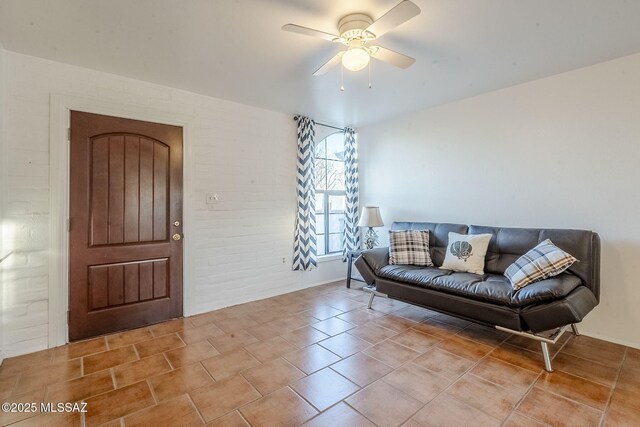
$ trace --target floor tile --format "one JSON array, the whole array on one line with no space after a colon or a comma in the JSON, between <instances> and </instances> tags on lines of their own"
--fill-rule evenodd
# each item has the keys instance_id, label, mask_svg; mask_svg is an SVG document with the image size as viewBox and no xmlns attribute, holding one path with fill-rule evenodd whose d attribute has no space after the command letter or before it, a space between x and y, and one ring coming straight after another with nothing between
<instances>
[{"instance_id":1,"label":"floor tile","mask_svg":"<svg viewBox=\"0 0 640 427\"><path fill-rule=\"evenodd\" d=\"M244 330L240 330L227 334L211 338L208 340L218 352L223 353L230 352L254 343L258 343L258 339L257 339Z\"/></svg>"},{"instance_id":2,"label":"floor tile","mask_svg":"<svg viewBox=\"0 0 640 427\"><path fill-rule=\"evenodd\" d=\"M595 382L611 387L613 387L618 375L618 367L607 366L593 361L560 352L552 361L554 370L561 371L588 379Z\"/></svg>"},{"instance_id":3,"label":"floor tile","mask_svg":"<svg viewBox=\"0 0 640 427\"><path fill-rule=\"evenodd\" d=\"M395 342L387 340L373 346L364 351L364 353L394 368L397 368L406 363L416 358L420 353L416 351Z\"/></svg>"},{"instance_id":4,"label":"floor tile","mask_svg":"<svg viewBox=\"0 0 640 427\"><path fill-rule=\"evenodd\" d=\"M250 427L249 425L240 414L237 410L206 424L210 427Z\"/></svg>"},{"instance_id":5,"label":"floor tile","mask_svg":"<svg viewBox=\"0 0 640 427\"><path fill-rule=\"evenodd\" d=\"M171 370L171 367L167 361L163 354L157 354L150 357L117 366L113 368L113 376L117 388L119 388Z\"/></svg>"},{"instance_id":6,"label":"floor tile","mask_svg":"<svg viewBox=\"0 0 640 427\"><path fill-rule=\"evenodd\" d=\"M35 403L39 405L43 401L45 390L44 386L24 393L19 394L3 399L3 403ZM4 426L23 420L30 419L36 415L34 413L26 412L10 412L0 411L0 425Z\"/></svg>"},{"instance_id":7,"label":"floor tile","mask_svg":"<svg viewBox=\"0 0 640 427\"><path fill-rule=\"evenodd\" d=\"M4 399L8 397L13 394L14 389L18 381L20 374L14 374L16 375L5 377L7 378L0 379L0 400Z\"/></svg>"},{"instance_id":8,"label":"floor tile","mask_svg":"<svg viewBox=\"0 0 640 427\"><path fill-rule=\"evenodd\" d=\"M283 357L288 361L299 369L307 374L310 374L328 366L341 360L341 358L332 352L317 344L315 344L294 352L286 354Z\"/></svg>"},{"instance_id":9,"label":"floor tile","mask_svg":"<svg viewBox=\"0 0 640 427\"><path fill-rule=\"evenodd\" d=\"M372 323L367 323L369 324L364 324L357 327L348 331L347 333L354 336L367 341L372 344L376 344L386 339L398 334L397 332Z\"/></svg>"},{"instance_id":10,"label":"floor tile","mask_svg":"<svg viewBox=\"0 0 640 427\"><path fill-rule=\"evenodd\" d=\"M148 380L152 387L155 394L159 401L164 401L199 388L212 384L214 381L204 368L199 362L195 364L186 366L170 372L152 377Z\"/></svg>"},{"instance_id":11,"label":"floor tile","mask_svg":"<svg viewBox=\"0 0 640 427\"><path fill-rule=\"evenodd\" d=\"M625 353L625 346L612 343L581 335L582 336L573 336L562 349L561 352L597 362L609 366L616 367L621 364Z\"/></svg>"},{"instance_id":12,"label":"floor tile","mask_svg":"<svg viewBox=\"0 0 640 427\"><path fill-rule=\"evenodd\" d=\"M546 391L561 395L570 399L593 407L602 411L604 410L609 398L611 392L610 388L564 372L558 371L551 373L544 372L536 383L536 387Z\"/></svg>"},{"instance_id":13,"label":"floor tile","mask_svg":"<svg viewBox=\"0 0 640 427\"><path fill-rule=\"evenodd\" d=\"M135 346L140 358L144 358L159 353L185 346L184 342L179 337L177 334L173 333L162 337L140 342L136 343Z\"/></svg>"},{"instance_id":14,"label":"floor tile","mask_svg":"<svg viewBox=\"0 0 640 427\"><path fill-rule=\"evenodd\" d=\"M217 381L234 376L247 369L260 365L260 362L248 352L243 349L237 349L237 350L210 358L202 361L202 364L216 381Z\"/></svg>"},{"instance_id":15,"label":"floor tile","mask_svg":"<svg viewBox=\"0 0 640 427\"><path fill-rule=\"evenodd\" d=\"M76 402L86 398L100 394L114 389L113 381L111 372L107 370L74 379L69 381L56 383L47 387L46 401L54 403Z\"/></svg>"},{"instance_id":16,"label":"floor tile","mask_svg":"<svg viewBox=\"0 0 640 427\"><path fill-rule=\"evenodd\" d=\"M328 335L333 336L349 330L355 327L356 325L350 323L335 317L310 325L314 328Z\"/></svg>"},{"instance_id":17,"label":"floor tile","mask_svg":"<svg viewBox=\"0 0 640 427\"><path fill-rule=\"evenodd\" d=\"M358 353L331 366L331 368L356 384L363 387L391 372L393 368L363 353Z\"/></svg>"},{"instance_id":18,"label":"floor tile","mask_svg":"<svg viewBox=\"0 0 640 427\"><path fill-rule=\"evenodd\" d=\"M8 377L32 368L35 366L43 366L50 363L53 354L52 350L44 350L37 352L19 356L4 359L1 366L0 373L0 379Z\"/></svg>"},{"instance_id":19,"label":"floor tile","mask_svg":"<svg viewBox=\"0 0 640 427\"><path fill-rule=\"evenodd\" d=\"M29 391L43 388L46 385L69 380L81 376L81 359L72 359L72 360L53 364L49 364L41 366L36 365L27 371L23 372L18 381L14 391L14 395L19 395Z\"/></svg>"},{"instance_id":20,"label":"floor tile","mask_svg":"<svg viewBox=\"0 0 640 427\"><path fill-rule=\"evenodd\" d=\"M261 395L252 387L248 381L241 376L234 376L195 390L189 393L205 421L210 421L220 417L240 407L261 397Z\"/></svg>"},{"instance_id":21,"label":"floor tile","mask_svg":"<svg viewBox=\"0 0 640 427\"><path fill-rule=\"evenodd\" d=\"M352 394L360 389L360 387L329 368L325 368L311 375L301 379L291 385L291 388L299 394L321 412L326 409Z\"/></svg>"},{"instance_id":22,"label":"floor tile","mask_svg":"<svg viewBox=\"0 0 640 427\"><path fill-rule=\"evenodd\" d=\"M282 334L283 330L274 325L268 323L264 323L266 324L261 324L257 326L248 328L246 329L249 334L255 337L259 340L265 340Z\"/></svg>"},{"instance_id":23,"label":"floor tile","mask_svg":"<svg viewBox=\"0 0 640 427\"><path fill-rule=\"evenodd\" d=\"M325 320L331 317L337 316L344 313L344 311L325 305L319 305L315 306L307 312L305 312L309 314L320 321Z\"/></svg>"},{"instance_id":24,"label":"floor tile","mask_svg":"<svg viewBox=\"0 0 640 427\"><path fill-rule=\"evenodd\" d=\"M85 418L87 426L96 426L153 405L155 402L147 383L143 381L87 399L87 411Z\"/></svg>"},{"instance_id":25,"label":"floor tile","mask_svg":"<svg viewBox=\"0 0 640 427\"><path fill-rule=\"evenodd\" d=\"M283 358L277 358L252 368L245 370L241 375L255 388L263 395L268 394L284 386L288 385L305 376L305 374Z\"/></svg>"},{"instance_id":26,"label":"floor tile","mask_svg":"<svg viewBox=\"0 0 640 427\"><path fill-rule=\"evenodd\" d=\"M425 406L413 416L412 420L416 421L420 426L427 427L456 426L493 427L497 427L501 425L500 421L477 409L446 395L440 395Z\"/></svg>"},{"instance_id":27,"label":"floor tile","mask_svg":"<svg viewBox=\"0 0 640 427\"><path fill-rule=\"evenodd\" d=\"M404 307L391 313L396 316L404 317L415 322L421 322L438 315L439 313L428 309L416 306L407 306L409 307Z\"/></svg>"},{"instance_id":28,"label":"floor tile","mask_svg":"<svg viewBox=\"0 0 640 427\"><path fill-rule=\"evenodd\" d=\"M246 315L241 317L223 320L218 320L213 323L225 333L229 333L257 326L260 324Z\"/></svg>"},{"instance_id":29,"label":"floor tile","mask_svg":"<svg viewBox=\"0 0 640 427\"><path fill-rule=\"evenodd\" d=\"M277 337L247 345L245 349L261 362L267 361L297 350L297 347L290 343L278 335Z\"/></svg>"},{"instance_id":30,"label":"floor tile","mask_svg":"<svg viewBox=\"0 0 640 427\"><path fill-rule=\"evenodd\" d=\"M380 426L399 426L405 422L423 406L419 401L399 390L382 381L378 381L348 398L346 402L371 421Z\"/></svg>"},{"instance_id":31,"label":"floor tile","mask_svg":"<svg viewBox=\"0 0 640 427\"><path fill-rule=\"evenodd\" d=\"M526 392L536 380L539 377L537 373L516 366L491 357L486 357L479 362L470 372L474 375L506 388L522 393Z\"/></svg>"},{"instance_id":32,"label":"floor tile","mask_svg":"<svg viewBox=\"0 0 640 427\"><path fill-rule=\"evenodd\" d=\"M433 320L442 323L454 326L465 328L473 323L472 322L453 316L448 315L443 313L439 313L431 319Z\"/></svg>"},{"instance_id":33,"label":"floor tile","mask_svg":"<svg viewBox=\"0 0 640 427\"><path fill-rule=\"evenodd\" d=\"M345 332L319 342L318 344L343 358L364 350L371 346L370 343L357 337Z\"/></svg>"},{"instance_id":34,"label":"floor tile","mask_svg":"<svg viewBox=\"0 0 640 427\"><path fill-rule=\"evenodd\" d=\"M467 373L447 389L446 393L450 396L480 410L501 421L504 421L514 408L525 392L516 392L512 389L507 389L478 377L471 374Z\"/></svg>"},{"instance_id":35,"label":"floor tile","mask_svg":"<svg viewBox=\"0 0 640 427\"><path fill-rule=\"evenodd\" d=\"M137 343L142 341L146 341L152 339L153 337L149 329L147 328L141 328L139 329L135 329L107 336L106 339L109 349L113 349Z\"/></svg>"},{"instance_id":36,"label":"floor tile","mask_svg":"<svg viewBox=\"0 0 640 427\"><path fill-rule=\"evenodd\" d=\"M340 319L356 325L365 325L373 321L377 318L383 316L383 314L375 311L364 308L350 311L337 316Z\"/></svg>"},{"instance_id":37,"label":"floor tile","mask_svg":"<svg viewBox=\"0 0 640 427\"><path fill-rule=\"evenodd\" d=\"M254 427L270 427L274 426L291 427L298 426L314 416L318 413L313 407L289 388L286 387L259 399L241 408L240 412L247 421Z\"/></svg>"},{"instance_id":38,"label":"floor tile","mask_svg":"<svg viewBox=\"0 0 640 427\"><path fill-rule=\"evenodd\" d=\"M390 338L391 341L412 349L420 353L423 353L442 340L441 338L426 334L413 329L408 330Z\"/></svg>"},{"instance_id":39,"label":"floor tile","mask_svg":"<svg viewBox=\"0 0 640 427\"><path fill-rule=\"evenodd\" d=\"M472 324L467 327L456 334L463 338L473 341L478 342L494 347L505 341L511 334L492 328L476 324Z\"/></svg>"},{"instance_id":40,"label":"floor tile","mask_svg":"<svg viewBox=\"0 0 640 427\"><path fill-rule=\"evenodd\" d=\"M633 391L616 389L613 394L611 399L611 403L607 411L605 421L605 426L636 426L640 425L640 392L636 389Z\"/></svg>"},{"instance_id":41,"label":"floor tile","mask_svg":"<svg viewBox=\"0 0 640 427\"><path fill-rule=\"evenodd\" d=\"M182 318L180 319L176 319L150 326L149 325L149 329L155 338L174 333L183 331L194 327L188 318Z\"/></svg>"},{"instance_id":42,"label":"floor tile","mask_svg":"<svg viewBox=\"0 0 640 427\"><path fill-rule=\"evenodd\" d=\"M409 363L385 376L380 380L400 390L422 403L427 403L447 388L453 381L453 380L435 373L419 365Z\"/></svg>"},{"instance_id":43,"label":"floor tile","mask_svg":"<svg viewBox=\"0 0 640 427\"><path fill-rule=\"evenodd\" d=\"M77 412L71 413L45 413L23 420L11 425L11 427L82 427L81 413ZM106 427L111 427L107 425L103 425Z\"/></svg>"},{"instance_id":44,"label":"floor tile","mask_svg":"<svg viewBox=\"0 0 640 427\"><path fill-rule=\"evenodd\" d=\"M545 427L546 425L539 422L523 415L515 411L507 420L503 425L503 427Z\"/></svg>"},{"instance_id":45,"label":"floor tile","mask_svg":"<svg viewBox=\"0 0 640 427\"><path fill-rule=\"evenodd\" d=\"M454 336L437 343L437 347L462 357L475 361L479 360L493 350L494 347L462 338L458 336Z\"/></svg>"},{"instance_id":46,"label":"floor tile","mask_svg":"<svg viewBox=\"0 0 640 427\"><path fill-rule=\"evenodd\" d=\"M52 354L52 361L53 363L72 359L96 353L107 351L107 343L104 337L98 338L66 345L53 349Z\"/></svg>"},{"instance_id":47,"label":"floor tile","mask_svg":"<svg viewBox=\"0 0 640 427\"><path fill-rule=\"evenodd\" d=\"M528 417L549 425L560 424L569 427L577 427L598 426L602 415L601 412L595 409L564 398L555 394L550 393L534 387L527 395L517 409L518 412Z\"/></svg>"},{"instance_id":48,"label":"floor tile","mask_svg":"<svg viewBox=\"0 0 640 427\"><path fill-rule=\"evenodd\" d=\"M381 326L388 329L392 330L397 333L401 333L414 326L420 323L398 316L391 315L387 315L382 317L375 319L374 324Z\"/></svg>"},{"instance_id":49,"label":"floor tile","mask_svg":"<svg viewBox=\"0 0 640 427\"><path fill-rule=\"evenodd\" d=\"M186 394L174 399L156 405L135 413L124 418L125 424L128 427L161 426L195 426L204 424L189 398Z\"/></svg>"},{"instance_id":50,"label":"floor tile","mask_svg":"<svg viewBox=\"0 0 640 427\"><path fill-rule=\"evenodd\" d=\"M201 326L181 331L178 334L182 340L186 345L206 340L209 338L220 336L226 333L213 324L206 324Z\"/></svg>"},{"instance_id":51,"label":"floor tile","mask_svg":"<svg viewBox=\"0 0 640 427\"><path fill-rule=\"evenodd\" d=\"M310 326L305 326L286 333L280 335L291 343L297 347L302 348L313 344L323 340L330 337L326 334Z\"/></svg>"},{"instance_id":52,"label":"floor tile","mask_svg":"<svg viewBox=\"0 0 640 427\"><path fill-rule=\"evenodd\" d=\"M173 368L176 368L194 363L221 354L207 341L200 341L195 343L189 344L183 347L172 350L165 353L166 356Z\"/></svg>"},{"instance_id":53,"label":"floor tile","mask_svg":"<svg viewBox=\"0 0 640 427\"><path fill-rule=\"evenodd\" d=\"M105 369L131 362L139 359L133 346L129 346L123 347L83 357L83 371L85 375Z\"/></svg>"},{"instance_id":54,"label":"floor tile","mask_svg":"<svg viewBox=\"0 0 640 427\"><path fill-rule=\"evenodd\" d=\"M503 343L490 352L490 356L503 361L538 373L542 371L544 367L544 362L541 354L529 351L518 347Z\"/></svg>"},{"instance_id":55,"label":"floor tile","mask_svg":"<svg viewBox=\"0 0 640 427\"><path fill-rule=\"evenodd\" d=\"M303 425L303 427L325 427L329 426L334 427L376 427L373 423L344 403L341 402L328 410L320 414Z\"/></svg>"},{"instance_id":56,"label":"floor tile","mask_svg":"<svg viewBox=\"0 0 640 427\"><path fill-rule=\"evenodd\" d=\"M450 325L433 320L430 318L416 325L412 326L412 328L428 334L436 336L441 338L446 339L454 335L462 330L463 328L459 326Z\"/></svg>"},{"instance_id":57,"label":"floor tile","mask_svg":"<svg viewBox=\"0 0 640 427\"><path fill-rule=\"evenodd\" d=\"M414 363L450 379L456 379L474 366L474 362L459 356L458 356L436 347L431 349L412 361Z\"/></svg>"}]
</instances>

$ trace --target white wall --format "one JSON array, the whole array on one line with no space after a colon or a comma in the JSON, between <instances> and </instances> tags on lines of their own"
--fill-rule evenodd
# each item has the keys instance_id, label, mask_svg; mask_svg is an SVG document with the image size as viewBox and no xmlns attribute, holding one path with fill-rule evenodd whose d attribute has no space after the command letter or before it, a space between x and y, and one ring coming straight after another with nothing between
<instances>
[{"instance_id":1,"label":"white wall","mask_svg":"<svg viewBox=\"0 0 640 427\"><path fill-rule=\"evenodd\" d=\"M193 279L187 295L188 315L291 291L312 285L344 278L346 267L340 260L321 263L318 269L307 273L291 271L294 218L296 202L295 181L296 148L295 123L290 116L156 85L13 53L6 51L8 84L7 107L8 172L5 216L11 231L4 239L8 247L16 251L7 265L3 313L6 354L14 355L46 348L48 326L49 198L60 197L49 192L49 119L51 94L73 95L138 108L142 107L191 117L186 142L194 154L185 166L194 176L195 187L187 196L194 206L193 221L184 242L191 248L193 271L188 272ZM210 211L204 202L206 192L217 192L221 200Z\"/></svg>"},{"instance_id":2,"label":"white wall","mask_svg":"<svg viewBox=\"0 0 640 427\"><path fill-rule=\"evenodd\" d=\"M638 267L640 254L640 58L638 54L418 112L409 116L360 129L361 204L380 205L383 218L388 224L395 220L409 220L523 227L571 228L592 229L600 234L602 241L602 288L600 305L584 320L583 330L587 334L640 348L640 278Z\"/></svg>"}]
</instances>

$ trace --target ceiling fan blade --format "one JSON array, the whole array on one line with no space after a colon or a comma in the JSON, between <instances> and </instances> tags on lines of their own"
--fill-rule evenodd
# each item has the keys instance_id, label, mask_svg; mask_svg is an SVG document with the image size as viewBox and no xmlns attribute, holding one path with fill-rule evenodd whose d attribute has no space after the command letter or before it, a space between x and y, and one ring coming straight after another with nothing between
<instances>
[{"instance_id":1,"label":"ceiling fan blade","mask_svg":"<svg viewBox=\"0 0 640 427\"><path fill-rule=\"evenodd\" d=\"M300 34L313 37L321 38L328 41L332 41L339 38L338 36L317 30L293 24L287 24L282 27L282 30Z\"/></svg>"},{"instance_id":2,"label":"ceiling fan blade","mask_svg":"<svg viewBox=\"0 0 640 427\"><path fill-rule=\"evenodd\" d=\"M376 37L380 37L389 31L421 13L420 8L415 4L409 0L404 0L387 12L381 17L364 30L373 33Z\"/></svg>"},{"instance_id":3,"label":"ceiling fan blade","mask_svg":"<svg viewBox=\"0 0 640 427\"><path fill-rule=\"evenodd\" d=\"M337 53L337 54L324 64L317 70L313 73L313 76L318 76L326 74L330 69L339 64L344 53L344 51L342 51Z\"/></svg>"},{"instance_id":4,"label":"ceiling fan blade","mask_svg":"<svg viewBox=\"0 0 640 427\"><path fill-rule=\"evenodd\" d=\"M374 58L401 68L405 69L411 66L415 62L414 58L407 56L389 49L384 48L379 46L371 46L370 48L372 52L371 55Z\"/></svg>"}]
</instances>

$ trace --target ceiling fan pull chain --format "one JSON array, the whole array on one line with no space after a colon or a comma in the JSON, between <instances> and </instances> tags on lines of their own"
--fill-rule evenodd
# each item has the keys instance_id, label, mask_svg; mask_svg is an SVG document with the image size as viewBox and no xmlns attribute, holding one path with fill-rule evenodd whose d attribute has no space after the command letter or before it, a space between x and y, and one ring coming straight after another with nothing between
<instances>
[{"instance_id":1,"label":"ceiling fan pull chain","mask_svg":"<svg viewBox=\"0 0 640 427\"><path fill-rule=\"evenodd\" d=\"M370 89L372 88L371 77L371 61L369 61L368 68L369 80L368 84L368 88Z\"/></svg>"},{"instance_id":2,"label":"ceiling fan pull chain","mask_svg":"<svg viewBox=\"0 0 640 427\"><path fill-rule=\"evenodd\" d=\"M344 85L344 66L341 66L341 83L340 90L343 92L345 90Z\"/></svg>"}]
</instances>

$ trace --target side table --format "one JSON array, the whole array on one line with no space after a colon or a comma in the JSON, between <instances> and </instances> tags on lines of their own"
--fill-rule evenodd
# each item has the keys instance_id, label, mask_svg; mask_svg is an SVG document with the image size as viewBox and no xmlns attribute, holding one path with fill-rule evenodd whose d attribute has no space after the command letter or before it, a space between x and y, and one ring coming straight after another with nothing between
<instances>
[{"instance_id":1,"label":"side table","mask_svg":"<svg viewBox=\"0 0 640 427\"><path fill-rule=\"evenodd\" d=\"M347 261L348 265L347 268L347 272L346 287L349 288L351 287L352 273L352 269L353 261L358 258L363 251L364 250L356 250L352 251L348 251L347 254ZM360 281L364 282L362 280L356 278L353 278L353 280Z\"/></svg>"}]
</instances>

